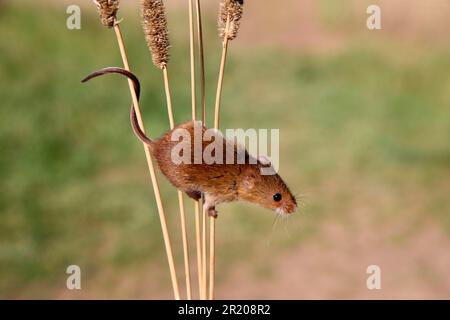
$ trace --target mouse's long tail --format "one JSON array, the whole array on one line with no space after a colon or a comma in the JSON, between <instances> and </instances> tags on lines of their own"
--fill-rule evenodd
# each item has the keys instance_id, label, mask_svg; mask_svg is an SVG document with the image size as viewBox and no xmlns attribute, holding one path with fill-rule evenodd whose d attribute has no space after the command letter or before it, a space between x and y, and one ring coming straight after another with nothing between
<instances>
[{"instance_id":1,"label":"mouse's long tail","mask_svg":"<svg viewBox=\"0 0 450 320\"><path fill-rule=\"evenodd\" d=\"M84 83L92 79L106 74L115 73L123 75L130 79L133 83L134 88L138 101L140 97L140 84L139 80L136 75L135 75L129 71L122 68L114 67L107 67L92 73L82 80L81 82ZM154 143L153 140L148 137L144 132L140 126L137 118L134 104L132 103L130 114L130 118L131 122L134 132L139 139L151 147L153 147Z\"/></svg>"}]
</instances>

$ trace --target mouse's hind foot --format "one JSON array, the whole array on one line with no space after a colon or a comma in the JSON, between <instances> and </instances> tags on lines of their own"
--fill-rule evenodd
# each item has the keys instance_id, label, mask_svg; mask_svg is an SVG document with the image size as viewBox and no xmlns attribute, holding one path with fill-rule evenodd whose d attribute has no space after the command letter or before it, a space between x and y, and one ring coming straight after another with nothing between
<instances>
[{"instance_id":1,"label":"mouse's hind foot","mask_svg":"<svg viewBox=\"0 0 450 320\"><path fill-rule=\"evenodd\" d=\"M215 210L215 207L209 207L207 211L209 216L212 217L217 218L218 216L218 211Z\"/></svg>"},{"instance_id":2,"label":"mouse's hind foot","mask_svg":"<svg viewBox=\"0 0 450 320\"><path fill-rule=\"evenodd\" d=\"M210 206L204 205L204 212L208 214L208 216L216 218L218 217L218 212L215 208L215 206Z\"/></svg>"},{"instance_id":3,"label":"mouse's hind foot","mask_svg":"<svg viewBox=\"0 0 450 320\"><path fill-rule=\"evenodd\" d=\"M204 212L208 214L211 217L217 218L218 214L218 213L215 208L215 206L217 202L215 198L208 194L204 194L204 203L203 208Z\"/></svg>"}]
</instances>

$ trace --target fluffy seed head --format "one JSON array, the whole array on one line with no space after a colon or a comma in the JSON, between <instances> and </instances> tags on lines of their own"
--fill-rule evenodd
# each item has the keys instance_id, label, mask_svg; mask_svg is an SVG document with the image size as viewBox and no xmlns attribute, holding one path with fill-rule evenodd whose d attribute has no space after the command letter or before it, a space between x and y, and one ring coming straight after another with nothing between
<instances>
[{"instance_id":1,"label":"fluffy seed head","mask_svg":"<svg viewBox=\"0 0 450 320\"><path fill-rule=\"evenodd\" d=\"M237 35L239 28L243 12L243 8L244 0L221 0L220 5L218 24L219 28L219 36L223 39L233 40ZM228 25L228 29L227 26L227 20L229 20Z\"/></svg>"},{"instance_id":2,"label":"fluffy seed head","mask_svg":"<svg viewBox=\"0 0 450 320\"><path fill-rule=\"evenodd\" d=\"M93 1L96 5L98 9L101 21L103 25L110 28L114 26L116 15L119 8L119 0L93 0Z\"/></svg>"},{"instance_id":3,"label":"fluffy seed head","mask_svg":"<svg viewBox=\"0 0 450 320\"><path fill-rule=\"evenodd\" d=\"M155 66L162 69L168 63L169 57L169 50L170 44L168 36L167 20L165 13L164 5L162 0L143 0L142 5L142 20L146 41L151 52L153 62Z\"/></svg>"}]
</instances>

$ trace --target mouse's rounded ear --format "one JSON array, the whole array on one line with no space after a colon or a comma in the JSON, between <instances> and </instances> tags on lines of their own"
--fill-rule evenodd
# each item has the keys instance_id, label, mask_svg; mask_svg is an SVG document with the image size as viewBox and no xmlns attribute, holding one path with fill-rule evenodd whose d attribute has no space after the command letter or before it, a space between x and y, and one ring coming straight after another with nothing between
<instances>
[{"instance_id":1,"label":"mouse's rounded ear","mask_svg":"<svg viewBox=\"0 0 450 320\"><path fill-rule=\"evenodd\" d=\"M255 186L257 178L257 175L252 167L248 166L247 166L242 174L242 186L246 189L253 189Z\"/></svg>"}]
</instances>

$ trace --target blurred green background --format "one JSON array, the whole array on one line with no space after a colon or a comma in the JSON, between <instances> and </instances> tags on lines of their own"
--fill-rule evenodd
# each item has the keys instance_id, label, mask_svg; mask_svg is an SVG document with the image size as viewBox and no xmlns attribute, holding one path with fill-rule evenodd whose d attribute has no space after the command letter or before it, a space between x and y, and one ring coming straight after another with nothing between
<instances>
[{"instance_id":1,"label":"blurred green background","mask_svg":"<svg viewBox=\"0 0 450 320\"><path fill-rule=\"evenodd\" d=\"M446 0L418 1L283 1L283 5L248 0L240 35L231 45L225 79L222 114L222 128L281 128L281 174L298 195L303 208L295 216L275 222L275 214L264 209L241 203L222 205L217 225L217 298L450 298L450 45L450 4ZM100 25L94 5L89 1L19 1L0 1L0 298L172 298L169 278L158 217L141 143L133 136L128 119L130 99L126 80L111 75L82 85L80 81L86 74L106 66L122 66L114 34ZM131 64L143 87L142 106L149 136L158 136L168 128L161 73L152 66L139 21L139 1L125 2L119 14ZM176 122L190 118L190 85L186 3L167 0L171 41L170 73ZM211 119L221 46L217 37L215 20L218 1L205 3L204 14L208 114ZM181 244L176 193L162 176L160 181L176 256L180 286L184 293ZM72 3L82 6L82 30L66 29L66 7ZM73 263L82 269L82 291L66 290L66 268ZM382 30L366 30L367 5L379 4L382 10ZM382 271L382 290L366 289L366 266L379 265ZM193 284L196 289L193 226L193 203L187 200Z\"/></svg>"}]
</instances>

